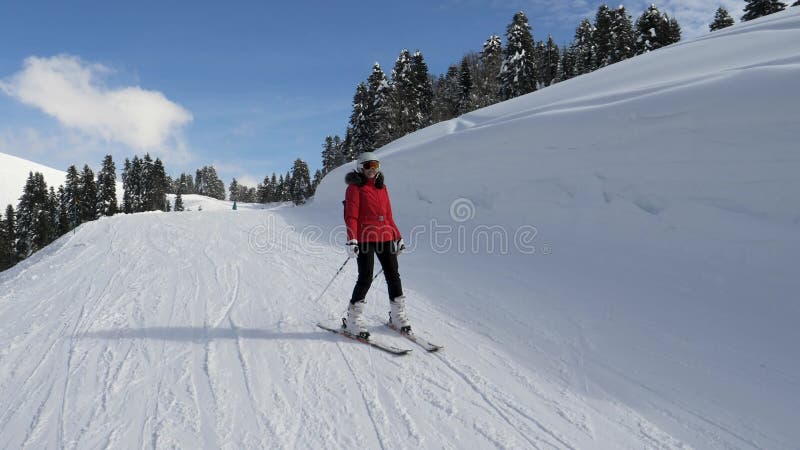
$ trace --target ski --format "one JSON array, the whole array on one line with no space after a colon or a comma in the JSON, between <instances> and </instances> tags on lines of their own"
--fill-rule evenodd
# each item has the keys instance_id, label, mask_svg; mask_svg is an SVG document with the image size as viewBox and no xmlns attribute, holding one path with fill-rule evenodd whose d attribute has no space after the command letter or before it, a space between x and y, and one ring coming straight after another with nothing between
<instances>
[{"instance_id":1,"label":"ski","mask_svg":"<svg viewBox=\"0 0 800 450\"><path fill-rule=\"evenodd\" d=\"M401 331L390 324L386 322L386 326L395 331L402 336L420 346L429 352L435 352L439 350L443 349L443 346L432 343L421 337L417 335L413 332L407 333Z\"/></svg>"},{"instance_id":2,"label":"ski","mask_svg":"<svg viewBox=\"0 0 800 450\"><path fill-rule=\"evenodd\" d=\"M368 345L389 353L396 355L404 355L410 352L412 349L403 349L375 340L374 337L369 339L364 339L352 334L341 328L334 328L326 326L317 322L317 326L323 329Z\"/></svg>"}]
</instances>

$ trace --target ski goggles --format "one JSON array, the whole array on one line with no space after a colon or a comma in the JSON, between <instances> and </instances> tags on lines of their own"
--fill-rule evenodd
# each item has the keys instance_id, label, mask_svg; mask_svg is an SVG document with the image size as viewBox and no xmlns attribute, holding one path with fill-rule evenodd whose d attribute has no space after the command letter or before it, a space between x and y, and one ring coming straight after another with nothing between
<instances>
[{"instance_id":1,"label":"ski goggles","mask_svg":"<svg viewBox=\"0 0 800 450\"><path fill-rule=\"evenodd\" d=\"M367 170L371 169L378 170L380 167L380 163L377 161L364 161L366 162L362 163L362 168L363 170Z\"/></svg>"}]
</instances>

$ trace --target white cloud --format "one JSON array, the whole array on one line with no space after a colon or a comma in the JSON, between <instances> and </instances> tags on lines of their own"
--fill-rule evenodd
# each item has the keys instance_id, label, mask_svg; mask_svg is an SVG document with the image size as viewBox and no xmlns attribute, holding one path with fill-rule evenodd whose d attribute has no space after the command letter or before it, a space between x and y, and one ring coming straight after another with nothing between
<instances>
[{"instance_id":1,"label":"white cloud","mask_svg":"<svg viewBox=\"0 0 800 450\"><path fill-rule=\"evenodd\" d=\"M177 153L178 159L186 159L186 147L180 133L181 128L192 120L192 114L181 106L167 99L161 92L145 90L137 86L132 87L110 88L103 84L102 78L111 71L103 65L86 63L76 56L61 55L48 58L30 57L25 59L22 70L8 79L0 82L0 88L8 95L23 103L36 107L56 119L66 127L79 130L91 137L121 143L137 150L150 151L159 150L165 153Z\"/></svg>"}]
</instances>

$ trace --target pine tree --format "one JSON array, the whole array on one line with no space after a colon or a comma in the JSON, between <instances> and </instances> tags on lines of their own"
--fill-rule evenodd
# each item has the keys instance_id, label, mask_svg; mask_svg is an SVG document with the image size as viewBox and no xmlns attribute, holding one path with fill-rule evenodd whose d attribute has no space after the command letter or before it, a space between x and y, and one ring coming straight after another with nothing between
<instances>
[{"instance_id":1,"label":"pine tree","mask_svg":"<svg viewBox=\"0 0 800 450\"><path fill-rule=\"evenodd\" d=\"M169 182L164 165L160 158L156 158L153 164L150 176L150 196L149 203L151 212L152 210L168 211L168 203L166 195L169 188Z\"/></svg>"},{"instance_id":2,"label":"pine tree","mask_svg":"<svg viewBox=\"0 0 800 450\"><path fill-rule=\"evenodd\" d=\"M479 90L477 102L479 107L483 107L497 103L498 99L497 94L499 90L498 77L503 60L502 45L500 36L495 35L491 35L484 44L480 57L481 76L478 79L478 90Z\"/></svg>"},{"instance_id":3,"label":"pine tree","mask_svg":"<svg viewBox=\"0 0 800 450\"><path fill-rule=\"evenodd\" d=\"M73 217L71 213L72 212L66 191L63 185L60 185L57 192L58 204L58 234L61 235L65 234L73 228Z\"/></svg>"},{"instance_id":4,"label":"pine tree","mask_svg":"<svg viewBox=\"0 0 800 450\"><path fill-rule=\"evenodd\" d=\"M592 72L597 66L594 42L594 28L589 19L585 18L576 29L575 36L572 47L575 61L573 71L575 76Z\"/></svg>"},{"instance_id":5,"label":"pine tree","mask_svg":"<svg viewBox=\"0 0 800 450\"><path fill-rule=\"evenodd\" d=\"M303 204L310 194L311 190L311 180L308 166L304 161L298 158L295 161L292 168L292 173L289 184L289 195L291 200L295 205L299 205Z\"/></svg>"},{"instance_id":6,"label":"pine tree","mask_svg":"<svg viewBox=\"0 0 800 450\"><path fill-rule=\"evenodd\" d=\"M610 55L614 47L614 42L615 38L613 34L613 18L614 14L606 4L602 4L598 8L595 18L593 35L593 41L595 53L595 58L596 68L604 67L610 63Z\"/></svg>"},{"instance_id":7,"label":"pine tree","mask_svg":"<svg viewBox=\"0 0 800 450\"><path fill-rule=\"evenodd\" d=\"M80 177L80 185L77 204L78 210L78 217L79 223L89 222L97 219L97 204L98 194L97 187L95 182L94 173L87 163L84 167Z\"/></svg>"},{"instance_id":8,"label":"pine tree","mask_svg":"<svg viewBox=\"0 0 800 450\"><path fill-rule=\"evenodd\" d=\"M379 64L376 62L367 81L367 88L369 101L365 112L371 135L372 150L377 149L392 141L393 131L390 116L391 86ZM351 144L345 148L336 142L342 140L335 135L334 142L335 153L339 155L336 159L337 163L335 168L356 158L359 152Z\"/></svg>"},{"instance_id":9,"label":"pine tree","mask_svg":"<svg viewBox=\"0 0 800 450\"><path fill-rule=\"evenodd\" d=\"M122 209L124 214L129 214L134 212L133 203L133 189L132 166L130 160L126 157L121 177L122 175L123 189L123 202Z\"/></svg>"},{"instance_id":10,"label":"pine tree","mask_svg":"<svg viewBox=\"0 0 800 450\"><path fill-rule=\"evenodd\" d=\"M278 181L277 181L274 199L275 202L282 202L283 200L283 194L285 187L285 180L282 174L281 173L278 177Z\"/></svg>"},{"instance_id":11,"label":"pine tree","mask_svg":"<svg viewBox=\"0 0 800 450\"><path fill-rule=\"evenodd\" d=\"M311 183L311 189L309 197L313 197L315 193L317 188L321 182L324 176L321 170L317 169L315 172L314 176Z\"/></svg>"},{"instance_id":12,"label":"pine tree","mask_svg":"<svg viewBox=\"0 0 800 450\"><path fill-rule=\"evenodd\" d=\"M440 90L441 99L438 103L442 111L440 113L442 120L449 120L459 115L459 106L461 94L461 90L459 84L459 72L457 66L451 65L448 69L443 81L443 85Z\"/></svg>"},{"instance_id":13,"label":"pine tree","mask_svg":"<svg viewBox=\"0 0 800 450\"><path fill-rule=\"evenodd\" d=\"M217 175L216 170L213 166L204 166L204 167L196 171L195 186L195 193L201 195L207 196L221 200L225 200L226 194L224 182L221 181Z\"/></svg>"},{"instance_id":14,"label":"pine tree","mask_svg":"<svg viewBox=\"0 0 800 450\"><path fill-rule=\"evenodd\" d=\"M499 96L502 101L532 92L536 90L535 63L535 47L530 25L525 14L521 11L515 14L511 24L507 27L506 38L506 48L504 54L504 59L498 77L500 88Z\"/></svg>"},{"instance_id":15,"label":"pine tree","mask_svg":"<svg viewBox=\"0 0 800 450\"><path fill-rule=\"evenodd\" d=\"M353 100L352 111L349 122L352 131L350 144L352 149L357 152L371 151L374 147L373 136L373 125L369 122L368 111L370 101L368 88L366 83L362 82L357 85Z\"/></svg>"},{"instance_id":16,"label":"pine tree","mask_svg":"<svg viewBox=\"0 0 800 450\"><path fill-rule=\"evenodd\" d=\"M662 14L655 5L651 4L648 8L639 18L636 23L636 53L641 54L655 50L671 43L670 32L670 24L668 16Z\"/></svg>"},{"instance_id":17,"label":"pine tree","mask_svg":"<svg viewBox=\"0 0 800 450\"><path fill-rule=\"evenodd\" d=\"M146 188L143 184L144 174L144 168L143 161L135 154L131 164L131 169L128 175L130 180L131 198L131 209L134 213L144 211L144 196Z\"/></svg>"},{"instance_id":18,"label":"pine tree","mask_svg":"<svg viewBox=\"0 0 800 450\"><path fill-rule=\"evenodd\" d=\"M99 199L97 209L100 216L111 216L117 213L116 181L116 169L111 155L106 155L103 161L102 168L97 177L97 184L99 191Z\"/></svg>"},{"instance_id":19,"label":"pine tree","mask_svg":"<svg viewBox=\"0 0 800 450\"><path fill-rule=\"evenodd\" d=\"M41 173L30 172L18 205L16 215L16 231L17 243L15 251L17 260L22 260L47 245L55 234L54 224L50 223L50 218L47 186Z\"/></svg>"},{"instance_id":20,"label":"pine tree","mask_svg":"<svg viewBox=\"0 0 800 450\"><path fill-rule=\"evenodd\" d=\"M238 199L239 189L239 185L236 179L234 177L229 185L229 200L232 201L237 201Z\"/></svg>"},{"instance_id":21,"label":"pine tree","mask_svg":"<svg viewBox=\"0 0 800 450\"><path fill-rule=\"evenodd\" d=\"M148 152L142 159L141 174L141 194L140 211L152 211L156 209L154 204L155 200L154 190L156 189L155 182L156 184L154 161Z\"/></svg>"},{"instance_id":22,"label":"pine tree","mask_svg":"<svg viewBox=\"0 0 800 450\"><path fill-rule=\"evenodd\" d=\"M473 110L473 80L470 69L468 60L466 57L462 59L458 73L458 91L457 114L461 115Z\"/></svg>"},{"instance_id":23,"label":"pine tree","mask_svg":"<svg viewBox=\"0 0 800 450\"><path fill-rule=\"evenodd\" d=\"M560 57L560 51L557 44L553 40L552 36L549 35L546 43L542 44L539 54L539 60L537 66L537 71L540 84L542 87L551 85L558 77L558 69Z\"/></svg>"},{"instance_id":24,"label":"pine tree","mask_svg":"<svg viewBox=\"0 0 800 450\"><path fill-rule=\"evenodd\" d=\"M724 7L720 6L717 10L715 14L714 21L708 26L711 32L731 26L735 23L734 19Z\"/></svg>"},{"instance_id":25,"label":"pine tree","mask_svg":"<svg viewBox=\"0 0 800 450\"><path fill-rule=\"evenodd\" d=\"M745 0L747 4L744 9L745 13L740 19L744 22L785 10L786 6L784 2L777 0Z\"/></svg>"},{"instance_id":26,"label":"pine tree","mask_svg":"<svg viewBox=\"0 0 800 450\"><path fill-rule=\"evenodd\" d=\"M179 212L181 212L185 210L182 198L182 190L184 189L179 189L177 193L176 194L175 200L174 211Z\"/></svg>"},{"instance_id":27,"label":"pine tree","mask_svg":"<svg viewBox=\"0 0 800 450\"><path fill-rule=\"evenodd\" d=\"M284 184L282 192L282 201L290 201L292 200L291 196L290 187L292 183L291 169L286 172L284 179Z\"/></svg>"},{"instance_id":28,"label":"pine tree","mask_svg":"<svg viewBox=\"0 0 800 450\"><path fill-rule=\"evenodd\" d=\"M612 11L611 18L611 29L612 35L611 48L607 58L608 64L612 64L635 56L635 44L636 38L633 29L632 18L627 12L624 6L619 6L616 10Z\"/></svg>"},{"instance_id":29,"label":"pine tree","mask_svg":"<svg viewBox=\"0 0 800 450\"><path fill-rule=\"evenodd\" d=\"M269 177L266 175L262 182L257 185L256 200L259 203L267 203L268 194L267 194L269 187Z\"/></svg>"},{"instance_id":30,"label":"pine tree","mask_svg":"<svg viewBox=\"0 0 800 450\"><path fill-rule=\"evenodd\" d=\"M336 160L336 149L334 145L333 138L330 134L325 139L323 146L322 157L322 169L324 173L328 173L336 167L334 165ZM266 178L264 185L268 184L268 180Z\"/></svg>"},{"instance_id":31,"label":"pine tree","mask_svg":"<svg viewBox=\"0 0 800 450\"><path fill-rule=\"evenodd\" d=\"M60 204L59 197L54 188L51 185L49 188L47 202L47 209L48 219L47 217L49 235L48 242L49 243L61 236L59 220L60 220L60 210L59 206Z\"/></svg>"},{"instance_id":32,"label":"pine tree","mask_svg":"<svg viewBox=\"0 0 800 450\"><path fill-rule=\"evenodd\" d=\"M676 18L671 18L665 14L668 23L667 28L667 40L665 45L670 45L674 43L680 42L682 35L682 31L680 26Z\"/></svg>"},{"instance_id":33,"label":"pine tree","mask_svg":"<svg viewBox=\"0 0 800 450\"><path fill-rule=\"evenodd\" d=\"M420 50L416 50L411 59L411 73L413 85L414 100L416 104L414 119L414 131L427 127L432 124L433 91L428 67Z\"/></svg>"},{"instance_id":34,"label":"pine tree","mask_svg":"<svg viewBox=\"0 0 800 450\"><path fill-rule=\"evenodd\" d=\"M168 193L177 194L178 190L182 190L182 194L193 193L195 192L194 185L193 176L189 174L182 173L179 177L171 181L171 185L170 190Z\"/></svg>"},{"instance_id":35,"label":"pine tree","mask_svg":"<svg viewBox=\"0 0 800 450\"><path fill-rule=\"evenodd\" d=\"M572 78L576 75L575 70L576 61L575 56L575 49L574 45L562 48L562 54L557 75L558 81L564 81Z\"/></svg>"},{"instance_id":36,"label":"pine tree","mask_svg":"<svg viewBox=\"0 0 800 450\"><path fill-rule=\"evenodd\" d=\"M71 230L77 226L80 223L78 203L80 195L81 185L81 178L75 166L71 165L67 170L67 173L65 183L65 195L63 203L68 217L69 226L67 227L67 231Z\"/></svg>"},{"instance_id":37,"label":"pine tree","mask_svg":"<svg viewBox=\"0 0 800 450\"><path fill-rule=\"evenodd\" d=\"M8 205L5 211L5 217L0 216L0 272L12 267L16 263L15 254L16 235L15 228L15 213L12 205Z\"/></svg>"},{"instance_id":38,"label":"pine tree","mask_svg":"<svg viewBox=\"0 0 800 450\"><path fill-rule=\"evenodd\" d=\"M279 186L279 182L277 178L275 173L273 171L270 181L270 189L268 193L269 197L268 202L274 202L279 201L277 197Z\"/></svg>"},{"instance_id":39,"label":"pine tree","mask_svg":"<svg viewBox=\"0 0 800 450\"><path fill-rule=\"evenodd\" d=\"M415 76L413 72L410 52L404 48L397 58L392 72L391 87L389 99L389 108L391 129L391 141L416 130L418 115L417 93L415 86ZM360 153L357 148L352 148L356 154Z\"/></svg>"}]
</instances>

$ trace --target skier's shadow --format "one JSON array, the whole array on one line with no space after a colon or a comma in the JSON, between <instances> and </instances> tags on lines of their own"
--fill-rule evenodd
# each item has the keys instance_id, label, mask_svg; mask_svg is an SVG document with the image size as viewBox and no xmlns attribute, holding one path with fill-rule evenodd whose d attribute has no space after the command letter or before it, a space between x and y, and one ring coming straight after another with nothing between
<instances>
[{"instance_id":1,"label":"skier's shadow","mask_svg":"<svg viewBox=\"0 0 800 450\"><path fill-rule=\"evenodd\" d=\"M331 340L330 333L325 333L313 331L304 332L282 331L277 331L265 329L243 328L179 327L156 327L111 329L92 331L81 333L76 337L83 339L104 339L108 340L131 339L136 339L202 343L214 340L257 339L270 340Z\"/></svg>"}]
</instances>

